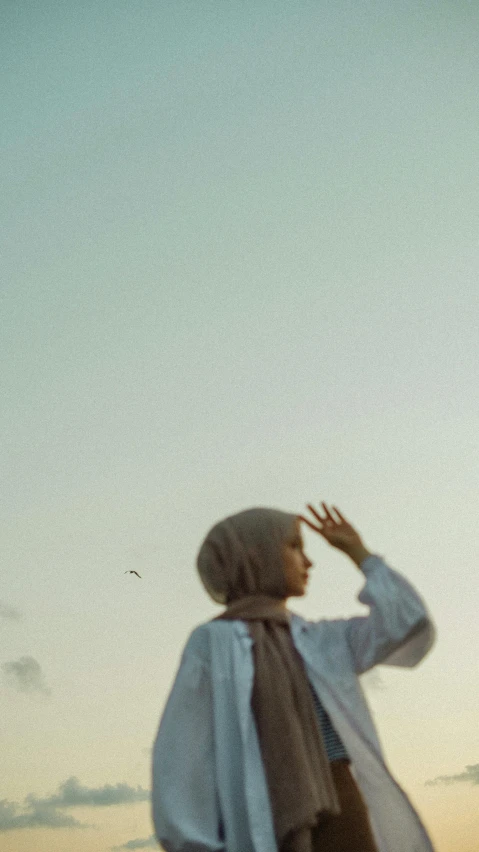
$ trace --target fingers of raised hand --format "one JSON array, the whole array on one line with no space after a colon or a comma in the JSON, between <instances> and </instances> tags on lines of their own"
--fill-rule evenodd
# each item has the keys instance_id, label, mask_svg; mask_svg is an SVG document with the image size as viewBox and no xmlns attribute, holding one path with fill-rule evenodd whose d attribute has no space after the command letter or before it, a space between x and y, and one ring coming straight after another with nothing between
<instances>
[{"instance_id":1,"label":"fingers of raised hand","mask_svg":"<svg viewBox=\"0 0 479 852\"><path fill-rule=\"evenodd\" d=\"M321 526L316 526L309 519L302 515L299 515L300 520L305 522L309 527L320 534L324 534L324 531L328 532L339 526L343 523L348 523L335 506L332 507L340 519L340 521L334 518L327 506L323 501L321 504L324 512L324 517L321 516L311 504L307 504L308 508Z\"/></svg>"},{"instance_id":2,"label":"fingers of raised hand","mask_svg":"<svg viewBox=\"0 0 479 852\"><path fill-rule=\"evenodd\" d=\"M305 517L301 515L298 515L299 519L305 523L312 529L317 532L321 532L321 529L313 524Z\"/></svg>"},{"instance_id":3,"label":"fingers of raised hand","mask_svg":"<svg viewBox=\"0 0 479 852\"><path fill-rule=\"evenodd\" d=\"M306 504L310 510L321 524L325 524L329 526L333 524L336 525L338 522L331 513L328 508L326 503L322 502L321 504L326 517L322 518L311 504ZM337 514L341 518L340 514L334 506L331 508L335 509Z\"/></svg>"}]
</instances>

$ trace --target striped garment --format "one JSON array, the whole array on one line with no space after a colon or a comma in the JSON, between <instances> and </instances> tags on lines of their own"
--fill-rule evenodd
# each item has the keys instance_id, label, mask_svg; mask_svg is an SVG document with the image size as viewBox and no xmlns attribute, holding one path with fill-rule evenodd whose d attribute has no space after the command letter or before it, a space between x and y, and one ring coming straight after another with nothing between
<instances>
[{"instance_id":1,"label":"striped garment","mask_svg":"<svg viewBox=\"0 0 479 852\"><path fill-rule=\"evenodd\" d=\"M350 758L340 738L332 724L330 718L310 684L312 694L315 707L317 711L324 742L329 761L336 760L340 758Z\"/></svg>"}]
</instances>

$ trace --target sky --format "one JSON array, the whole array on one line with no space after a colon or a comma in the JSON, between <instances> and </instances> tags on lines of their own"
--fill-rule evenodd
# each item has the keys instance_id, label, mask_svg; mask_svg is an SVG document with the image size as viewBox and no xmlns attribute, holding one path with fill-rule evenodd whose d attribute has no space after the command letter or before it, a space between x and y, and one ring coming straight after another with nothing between
<instances>
[{"instance_id":1,"label":"sky","mask_svg":"<svg viewBox=\"0 0 479 852\"><path fill-rule=\"evenodd\" d=\"M476 2L434 0L260 0L3 2L1 6L1 286L0 290L1 468L0 705L1 709L0 850L10 852L97 852L156 848L150 814L151 746L190 631L221 612L201 586L194 561L207 530L222 517L257 505L304 513L307 503L336 505L358 530L368 548L405 576L424 598L438 630L435 647L414 670L379 667L361 678L390 770L413 802L439 852L476 852L479 845L479 729L477 722L479 618L478 482L479 134L479 10ZM365 579L351 561L310 529L304 529L306 550L314 565L306 597L290 599L290 609L311 620L368 613L357 597Z\"/></svg>"}]
</instances>

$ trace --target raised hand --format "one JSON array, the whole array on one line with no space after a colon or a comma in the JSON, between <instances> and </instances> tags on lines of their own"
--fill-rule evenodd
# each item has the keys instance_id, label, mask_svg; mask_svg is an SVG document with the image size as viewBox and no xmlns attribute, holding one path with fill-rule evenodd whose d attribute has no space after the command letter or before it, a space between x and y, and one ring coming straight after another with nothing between
<instances>
[{"instance_id":1,"label":"raised hand","mask_svg":"<svg viewBox=\"0 0 479 852\"><path fill-rule=\"evenodd\" d=\"M319 514L311 504L307 504L308 509L311 511L318 523L315 525L306 517L299 515L300 520L305 522L310 528L317 532L332 546L350 555L353 553L358 553L362 550L367 553L362 540L359 534L334 505L332 507L339 519L338 521L328 508L325 502L321 502L324 512L324 518Z\"/></svg>"}]
</instances>

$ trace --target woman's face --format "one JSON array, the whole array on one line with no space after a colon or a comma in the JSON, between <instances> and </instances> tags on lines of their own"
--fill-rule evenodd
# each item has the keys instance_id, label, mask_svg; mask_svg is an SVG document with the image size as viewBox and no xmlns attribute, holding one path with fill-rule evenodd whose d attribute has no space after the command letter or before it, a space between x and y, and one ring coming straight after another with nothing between
<instances>
[{"instance_id":1,"label":"woman's face","mask_svg":"<svg viewBox=\"0 0 479 852\"><path fill-rule=\"evenodd\" d=\"M309 570L313 564L309 559L304 552L304 544L300 527L301 523L299 517L296 521L294 531L288 539L284 548L284 566L287 589L287 597L292 596L300 596L305 595Z\"/></svg>"}]
</instances>

